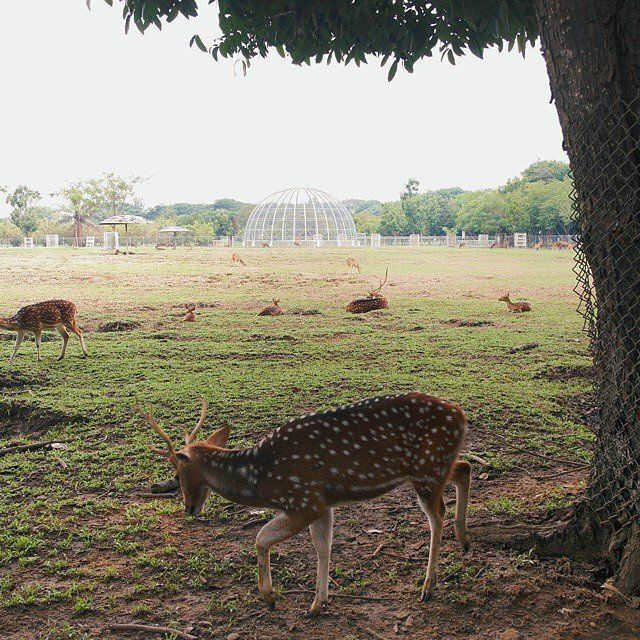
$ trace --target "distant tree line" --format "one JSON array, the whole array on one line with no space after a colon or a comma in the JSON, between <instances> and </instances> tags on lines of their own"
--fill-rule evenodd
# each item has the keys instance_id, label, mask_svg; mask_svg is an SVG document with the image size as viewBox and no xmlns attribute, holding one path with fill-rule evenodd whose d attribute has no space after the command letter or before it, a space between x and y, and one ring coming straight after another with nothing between
<instances>
[{"instance_id":1,"label":"distant tree line","mask_svg":"<svg viewBox=\"0 0 640 640\"><path fill-rule=\"evenodd\" d=\"M344 203L353 212L358 232L388 235L408 235L414 233L430 235L464 231L470 234L488 234L522 232L533 234L566 234L571 232L572 203L570 197L572 188L568 164L556 161L539 161L526 168L518 178L510 180L501 188L472 191L465 191L457 187L448 188L420 193L418 180L408 179L399 200L385 203L371 200L349 200Z\"/></svg>"},{"instance_id":2,"label":"distant tree line","mask_svg":"<svg viewBox=\"0 0 640 640\"><path fill-rule=\"evenodd\" d=\"M540 161L531 165L517 178L496 189L469 191L456 187L420 192L418 180L408 179L398 201L382 202L375 200L351 199L342 202L353 214L359 232L401 236L416 233L431 235L464 231L470 234L486 233L491 234L520 231L535 234L565 234L571 232L571 183L568 164L555 161ZM229 198L221 198L209 203L178 203L147 208L135 192L143 178L136 176L124 178L113 173L104 173L100 177L82 182L68 183L50 195L58 202L58 207L42 206L42 193L23 184L11 189L0 187L1 192L10 208L10 220L0 220L0 237L53 233L75 236L78 240L84 235L97 232L96 223L115 214L132 214L147 218L151 223L135 229L133 233L153 235L164 226L177 225L187 228L199 236L224 236L241 234L254 205Z\"/></svg>"}]
</instances>

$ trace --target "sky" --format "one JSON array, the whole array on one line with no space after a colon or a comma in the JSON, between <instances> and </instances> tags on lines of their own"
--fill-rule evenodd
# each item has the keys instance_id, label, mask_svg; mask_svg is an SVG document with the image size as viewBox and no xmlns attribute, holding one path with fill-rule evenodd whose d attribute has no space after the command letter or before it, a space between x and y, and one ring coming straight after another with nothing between
<instances>
[{"instance_id":1,"label":"sky","mask_svg":"<svg viewBox=\"0 0 640 640\"><path fill-rule=\"evenodd\" d=\"M437 57L417 63L413 75L400 70L391 84L377 62L364 67L327 65L297 67L275 54L252 65L245 78L233 61L216 62L187 43L195 32L206 41L218 35L216 6L203 6L196 22L179 19L160 32L152 28L143 36L134 29L125 36L118 1L112 9L102 0L93 0L91 12L83 0L25 0L3 4L0 30L3 94L0 104L0 185L28 184L47 197L67 181L89 179L107 171L149 178L137 190L147 205L177 202L209 202L225 196L253 203L277 189L301 185L324 189L339 198L396 199L408 177L419 179L421 190L455 186L471 189L497 187L538 159L566 159L542 57L538 50L529 50L525 59L515 53L490 51L483 61L469 55L453 66ZM7 215L7 207L0 204L0 215Z\"/></svg>"}]
</instances>

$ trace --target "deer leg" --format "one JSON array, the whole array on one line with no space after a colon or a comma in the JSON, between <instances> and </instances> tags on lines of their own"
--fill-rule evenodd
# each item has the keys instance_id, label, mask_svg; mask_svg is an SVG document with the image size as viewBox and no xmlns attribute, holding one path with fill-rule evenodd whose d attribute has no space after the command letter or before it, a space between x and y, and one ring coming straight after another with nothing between
<instances>
[{"instance_id":1,"label":"deer leg","mask_svg":"<svg viewBox=\"0 0 640 640\"><path fill-rule=\"evenodd\" d=\"M256 539L256 547L258 562L258 586L261 596L271 610L275 608L275 599L273 591L270 568L270 548L287 539L306 528L316 518L316 514L310 515L288 515L284 513L280 513L260 529Z\"/></svg>"},{"instance_id":2,"label":"deer leg","mask_svg":"<svg viewBox=\"0 0 640 640\"><path fill-rule=\"evenodd\" d=\"M24 338L24 332L20 331L19 330L16 337L16 341L15 343L13 352L9 360L9 364L13 362L15 358L19 348Z\"/></svg>"},{"instance_id":3,"label":"deer leg","mask_svg":"<svg viewBox=\"0 0 640 640\"><path fill-rule=\"evenodd\" d=\"M41 361L41 337L42 333L41 330L36 330L35 332L34 330L34 335L36 344L37 358L38 361Z\"/></svg>"},{"instance_id":4,"label":"deer leg","mask_svg":"<svg viewBox=\"0 0 640 640\"><path fill-rule=\"evenodd\" d=\"M333 511L330 507L324 514L309 526L310 531L313 543L317 553L317 571L316 594L308 615L315 616L321 612L323 603L328 601L329 568L333 530Z\"/></svg>"},{"instance_id":5,"label":"deer leg","mask_svg":"<svg viewBox=\"0 0 640 640\"><path fill-rule=\"evenodd\" d=\"M469 462L458 459L454 465L453 473L451 477L451 481L454 485L456 490L456 502L455 531L456 537L459 543L466 552L469 548L469 540L467 524L467 511L471 480L471 466Z\"/></svg>"},{"instance_id":6,"label":"deer leg","mask_svg":"<svg viewBox=\"0 0 640 640\"><path fill-rule=\"evenodd\" d=\"M65 355L69 338L69 334L63 325L58 325L56 328L61 337L62 337L63 343L60 354L58 358L59 361L63 359Z\"/></svg>"},{"instance_id":7,"label":"deer leg","mask_svg":"<svg viewBox=\"0 0 640 640\"><path fill-rule=\"evenodd\" d=\"M83 354L87 357L89 355L85 344L82 332L74 321L73 323L69 323L67 326L68 329L77 336L80 342Z\"/></svg>"},{"instance_id":8,"label":"deer leg","mask_svg":"<svg viewBox=\"0 0 640 640\"><path fill-rule=\"evenodd\" d=\"M413 481L417 492L419 505L428 518L431 532L428 565L421 595L421 600L424 602L428 601L432 595L436 585L437 577L437 568L441 543L445 507L441 489L434 491L429 490L423 483Z\"/></svg>"}]
</instances>

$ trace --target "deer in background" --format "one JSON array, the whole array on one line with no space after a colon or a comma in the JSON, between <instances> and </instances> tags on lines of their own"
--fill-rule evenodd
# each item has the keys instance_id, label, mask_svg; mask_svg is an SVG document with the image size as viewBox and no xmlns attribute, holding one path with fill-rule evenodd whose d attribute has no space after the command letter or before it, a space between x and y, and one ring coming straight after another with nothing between
<instances>
[{"instance_id":1,"label":"deer in background","mask_svg":"<svg viewBox=\"0 0 640 640\"><path fill-rule=\"evenodd\" d=\"M346 265L349 269L353 268L352 269L356 270L359 275L361 271L361 269L359 264L353 257L349 257L346 261Z\"/></svg>"},{"instance_id":2,"label":"deer in background","mask_svg":"<svg viewBox=\"0 0 640 640\"><path fill-rule=\"evenodd\" d=\"M574 248L574 245L570 242L565 241L561 240L558 240L552 244L552 247L556 248L558 250L570 250Z\"/></svg>"},{"instance_id":3,"label":"deer in background","mask_svg":"<svg viewBox=\"0 0 640 640\"><path fill-rule=\"evenodd\" d=\"M231 257L231 260L234 266L238 264L243 264L241 265L246 266L246 264L242 258L238 253L233 253Z\"/></svg>"},{"instance_id":4,"label":"deer in background","mask_svg":"<svg viewBox=\"0 0 640 640\"><path fill-rule=\"evenodd\" d=\"M265 306L258 314L260 316L276 316L281 314L283 310L279 305L280 299L274 299L272 305Z\"/></svg>"},{"instance_id":5,"label":"deer in background","mask_svg":"<svg viewBox=\"0 0 640 640\"><path fill-rule=\"evenodd\" d=\"M270 244L265 242L264 243L263 241L261 246L264 248L270 248Z\"/></svg>"},{"instance_id":6,"label":"deer in background","mask_svg":"<svg viewBox=\"0 0 640 640\"><path fill-rule=\"evenodd\" d=\"M466 432L466 421L463 411L455 404L421 393L409 393L373 398L328 411L295 418L271 432L252 448L226 449L230 431L228 426L221 427L203 441L196 441L196 437L206 418L206 401L202 401L200 420L179 451L150 413L137 409L149 425L165 442L166 450L152 449L170 462L180 482L185 510L190 515L199 516L212 490L231 501L254 507L273 509L277 515L258 532L256 543L258 562L258 588L263 599L271 609L275 606L270 567L270 548L308 528L317 553L317 576L315 597L309 613L317 616L328 599L329 567L333 527L333 508L341 504L369 500L408 482L414 486L419 505L428 518L431 534L428 565L420 599L427 601L436 587L438 560L445 512L444 489L451 482L456 488L455 534L464 549L468 549L467 508L470 489L471 465L458 457Z\"/></svg>"},{"instance_id":7,"label":"deer in background","mask_svg":"<svg viewBox=\"0 0 640 640\"><path fill-rule=\"evenodd\" d=\"M536 251L542 249L542 240L539 240L539 241L535 243L534 247Z\"/></svg>"},{"instance_id":8,"label":"deer in background","mask_svg":"<svg viewBox=\"0 0 640 640\"><path fill-rule=\"evenodd\" d=\"M510 299L510 294L508 293L497 300L506 303L508 310L514 313L530 312L532 309L530 303L526 302L512 302Z\"/></svg>"},{"instance_id":9,"label":"deer in background","mask_svg":"<svg viewBox=\"0 0 640 640\"><path fill-rule=\"evenodd\" d=\"M294 241L294 246L296 246L301 248L302 246L301 240L300 237L296 237Z\"/></svg>"},{"instance_id":10,"label":"deer in background","mask_svg":"<svg viewBox=\"0 0 640 640\"><path fill-rule=\"evenodd\" d=\"M196 311L196 305L192 304L188 304L190 305L185 305L187 310L186 314L183 319L183 321L188 322L195 322L196 318L195 309Z\"/></svg>"},{"instance_id":11,"label":"deer in background","mask_svg":"<svg viewBox=\"0 0 640 640\"><path fill-rule=\"evenodd\" d=\"M78 337L84 355L88 356L82 332L76 323L77 309L75 304L69 301L61 300L50 300L22 307L13 317L0 318L0 329L17 332L14 349L9 361L10 363L14 360L25 335L30 332L35 336L37 360L41 361L41 336L44 329L56 329L62 338L63 344L58 360L62 360L65 355L70 331Z\"/></svg>"},{"instance_id":12,"label":"deer in background","mask_svg":"<svg viewBox=\"0 0 640 640\"><path fill-rule=\"evenodd\" d=\"M388 267L385 273L384 282L381 278L378 288L370 292L368 296L354 299L347 305L346 310L349 313L364 313L375 310L388 308L388 301L380 292L387 280L388 272Z\"/></svg>"},{"instance_id":13,"label":"deer in background","mask_svg":"<svg viewBox=\"0 0 640 640\"><path fill-rule=\"evenodd\" d=\"M458 249L461 249L466 248L466 241L462 241L458 246Z\"/></svg>"}]
</instances>

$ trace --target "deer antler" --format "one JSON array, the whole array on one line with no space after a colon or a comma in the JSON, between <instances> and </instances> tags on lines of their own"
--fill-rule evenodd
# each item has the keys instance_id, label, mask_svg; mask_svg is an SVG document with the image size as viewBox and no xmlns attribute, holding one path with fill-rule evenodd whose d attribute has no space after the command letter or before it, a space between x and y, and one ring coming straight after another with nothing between
<instances>
[{"instance_id":1,"label":"deer antler","mask_svg":"<svg viewBox=\"0 0 640 640\"><path fill-rule=\"evenodd\" d=\"M200 430L204 424L206 416L207 408L207 404L205 399L203 398L200 418L197 424L190 434L185 434L185 441L187 445L191 444L194 441L197 434Z\"/></svg>"},{"instance_id":2,"label":"deer antler","mask_svg":"<svg viewBox=\"0 0 640 640\"><path fill-rule=\"evenodd\" d=\"M156 422L151 412L146 413L137 401L135 407L138 412L158 435L164 440L167 445L167 452L151 446L151 450L158 454L166 456L171 461L175 460L175 449L172 440Z\"/></svg>"},{"instance_id":3,"label":"deer antler","mask_svg":"<svg viewBox=\"0 0 640 640\"><path fill-rule=\"evenodd\" d=\"M373 295L381 291L382 287L383 287L387 280L388 272L388 266L385 272L385 275L384 282L381 278L379 287L370 293L370 295Z\"/></svg>"}]
</instances>

